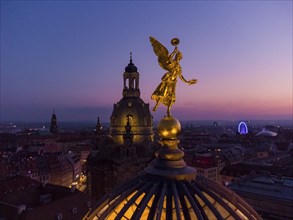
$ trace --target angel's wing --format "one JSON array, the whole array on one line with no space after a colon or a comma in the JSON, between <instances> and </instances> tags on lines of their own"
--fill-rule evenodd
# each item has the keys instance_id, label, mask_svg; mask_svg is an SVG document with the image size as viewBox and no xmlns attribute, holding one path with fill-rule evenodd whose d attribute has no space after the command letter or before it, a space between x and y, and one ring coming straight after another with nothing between
<instances>
[{"instance_id":1,"label":"angel's wing","mask_svg":"<svg viewBox=\"0 0 293 220\"><path fill-rule=\"evenodd\" d=\"M153 49L155 53L158 57L158 60L160 67L168 71L170 71L170 67L169 66L170 62L169 57L169 53L167 49L158 41L155 39L156 38L150 37L150 41L153 47Z\"/></svg>"}]
</instances>

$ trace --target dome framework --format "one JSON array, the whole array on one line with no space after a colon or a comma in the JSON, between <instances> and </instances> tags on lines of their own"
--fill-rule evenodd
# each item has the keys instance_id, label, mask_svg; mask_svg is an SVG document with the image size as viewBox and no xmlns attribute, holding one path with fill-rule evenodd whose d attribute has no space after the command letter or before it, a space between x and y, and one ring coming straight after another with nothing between
<instances>
[{"instance_id":1,"label":"dome framework","mask_svg":"<svg viewBox=\"0 0 293 220\"><path fill-rule=\"evenodd\" d=\"M140 219L151 220L204 220L223 219L230 220L234 219L241 220L246 219L257 220L262 219L243 199L229 189L217 183L202 177L196 177L194 168L187 166L183 159L184 154L178 147L179 140L177 138L181 130L180 122L171 116L167 116L160 121L158 127L158 132L161 138L160 142L162 146L156 153L156 159L145 169L144 173L112 190L112 192L104 196L96 205L84 219L136 220Z\"/></svg>"},{"instance_id":2,"label":"dome framework","mask_svg":"<svg viewBox=\"0 0 293 220\"><path fill-rule=\"evenodd\" d=\"M124 184L112 191L112 193L103 198L97 205L98 208L90 215L88 219L104 219L127 220L131 219L135 220L144 219L174 219L179 220L188 219L192 220L201 219L207 220L216 219L240 219L260 219L257 213L241 198L237 194L233 193L227 188L222 188L216 183L207 179L197 177L194 181L178 180L172 180L165 178L161 178L151 175L142 175Z\"/></svg>"}]
</instances>

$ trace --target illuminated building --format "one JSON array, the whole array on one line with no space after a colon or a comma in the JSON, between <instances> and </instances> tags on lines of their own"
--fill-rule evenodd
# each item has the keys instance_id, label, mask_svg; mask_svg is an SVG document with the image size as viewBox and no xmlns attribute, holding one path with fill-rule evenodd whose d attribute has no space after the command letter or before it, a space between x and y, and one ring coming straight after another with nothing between
<instances>
[{"instance_id":1,"label":"illuminated building","mask_svg":"<svg viewBox=\"0 0 293 220\"><path fill-rule=\"evenodd\" d=\"M143 173L137 176L133 179L117 187L99 201L83 219L174 219L178 220L183 219L262 219L244 200L227 188L205 178L196 176L196 171L194 168L187 166L183 159L184 153L178 147L179 140L177 139L181 129L179 121L171 116L167 116L158 123L158 132L160 136L160 142L162 146L156 153L156 159L145 169Z\"/></svg>"},{"instance_id":2,"label":"illuminated building","mask_svg":"<svg viewBox=\"0 0 293 220\"><path fill-rule=\"evenodd\" d=\"M111 116L110 129L110 135L116 144L123 144L123 136L125 129L128 118L132 127L133 137L133 143L141 143L145 141L153 141L153 119L149 109L149 104L147 104L140 98L139 79L139 73L137 72L137 68L132 62L132 57L130 57L130 63L125 67L125 71L123 75L124 84L123 93L123 97L118 103L114 104L114 108Z\"/></svg>"},{"instance_id":3,"label":"illuminated building","mask_svg":"<svg viewBox=\"0 0 293 220\"><path fill-rule=\"evenodd\" d=\"M95 149L92 151L87 160L88 170L87 174L88 184L88 193L93 197L99 199L114 186L132 177L145 168L153 156L153 119L149 109L149 104L147 104L140 98L139 79L139 74L136 67L132 61L132 57L130 57L130 62L126 67L123 76L123 97L118 103L114 104L114 108L110 120L110 139L103 134L99 118L95 130Z\"/></svg>"},{"instance_id":4,"label":"illuminated building","mask_svg":"<svg viewBox=\"0 0 293 220\"><path fill-rule=\"evenodd\" d=\"M278 135L277 133L273 131L267 130L264 128L263 130L256 134L256 136L263 136L270 137L274 137Z\"/></svg>"},{"instance_id":5,"label":"illuminated building","mask_svg":"<svg viewBox=\"0 0 293 220\"><path fill-rule=\"evenodd\" d=\"M88 170L87 174L88 184L88 192L93 198L99 199L108 192L112 189L112 187L131 178L136 175L145 168L145 167L150 161L152 157L153 153L153 143L149 141L143 143L133 143L133 135L132 128L129 117L123 131L123 144L117 144L102 142L104 143L99 145L98 150L92 150L87 160L87 164Z\"/></svg>"},{"instance_id":6,"label":"illuminated building","mask_svg":"<svg viewBox=\"0 0 293 220\"><path fill-rule=\"evenodd\" d=\"M288 177L277 176L263 175L253 175L249 176L243 177L235 179L235 182L228 185L229 188L238 194L250 204L265 219L293 219L293 179Z\"/></svg>"},{"instance_id":7,"label":"illuminated building","mask_svg":"<svg viewBox=\"0 0 293 220\"><path fill-rule=\"evenodd\" d=\"M70 162L69 162L67 158L68 156L66 155L61 154L57 155L52 155L48 157L49 167L50 165L51 182L49 183L51 183L62 186L70 187L74 181L74 176L75 171L74 166L73 168Z\"/></svg>"},{"instance_id":8,"label":"illuminated building","mask_svg":"<svg viewBox=\"0 0 293 220\"><path fill-rule=\"evenodd\" d=\"M191 163L188 165L190 165L195 168L196 168L196 174L197 176L201 176L216 182L220 182L220 178L219 174L224 165L224 163L220 163L218 164L216 160L212 154L210 153L196 153L193 157Z\"/></svg>"}]
</instances>

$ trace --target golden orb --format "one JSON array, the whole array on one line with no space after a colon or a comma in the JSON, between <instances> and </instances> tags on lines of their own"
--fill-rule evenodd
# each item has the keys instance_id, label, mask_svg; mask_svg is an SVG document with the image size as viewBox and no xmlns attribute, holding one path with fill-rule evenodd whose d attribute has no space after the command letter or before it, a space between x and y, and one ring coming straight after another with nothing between
<instances>
[{"instance_id":1,"label":"golden orb","mask_svg":"<svg viewBox=\"0 0 293 220\"><path fill-rule=\"evenodd\" d=\"M171 41L171 43L173 46L177 46L180 42L181 41L177 38L173 38Z\"/></svg>"},{"instance_id":2,"label":"golden orb","mask_svg":"<svg viewBox=\"0 0 293 220\"><path fill-rule=\"evenodd\" d=\"M177 138L181 131L181 126L179 121L175 118L171 116L166 116L168 117L164 117L159 123L157 127L158 128L158 132L159 136L163 139L177 139Z\"/></svg>"}]
</instances>

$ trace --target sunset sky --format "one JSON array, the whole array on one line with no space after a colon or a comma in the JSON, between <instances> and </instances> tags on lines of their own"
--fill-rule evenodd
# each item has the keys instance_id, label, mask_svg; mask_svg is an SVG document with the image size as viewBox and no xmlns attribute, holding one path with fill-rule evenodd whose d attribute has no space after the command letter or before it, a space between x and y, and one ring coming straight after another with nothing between
<instances>
[{"instance_id":1,"label":"sunset sky","mask_svg":"<svg viewBox=\"0 0 293 220\"><path fill-rule=\"evenodd\" d=\"M1 121L49 121L54 108L59 121L95 121L99 115L102 121L108 122L114 105L122 96L124 67L129 63L129 53L133 52L133 62L139 68L141 97L152 109L155 103L150 98L165 71L159 66L148 37L153 36L171 51L173 47L169 41L176 36L180 39L179 49L184 54L181 63L185 79L198 78L198 85L189 86L179 80L177 86L177 99L171 113L180 120L217 120L292 119L292 1L1 1ZM157 112L153 113L154 119L159 119L167 109L161 105Z\"/></svg>"}]
</instances>

